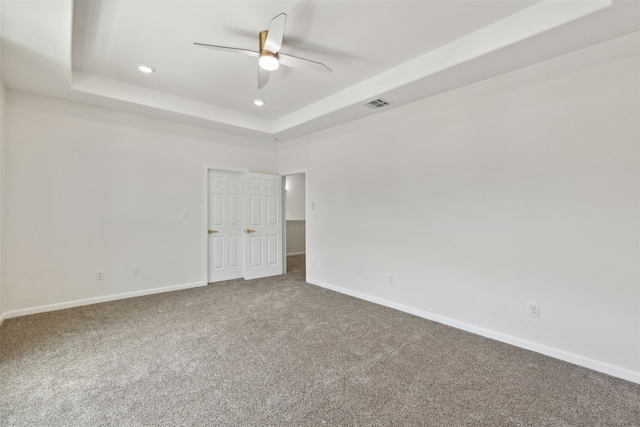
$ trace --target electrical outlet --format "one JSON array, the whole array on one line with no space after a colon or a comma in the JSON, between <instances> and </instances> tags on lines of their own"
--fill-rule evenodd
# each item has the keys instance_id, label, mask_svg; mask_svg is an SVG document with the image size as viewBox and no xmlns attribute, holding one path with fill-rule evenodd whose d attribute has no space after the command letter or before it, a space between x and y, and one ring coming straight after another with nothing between
<instances>
[{"instance_id":1,"label":"electrical outlet","mask_svg":"<svg viewBox=\"0 0 640 427\"><path fill-rule=\"evenodd\" d=\"M534 303L529 303L528 306L528 313L530 317L540 318L539 317L539 305Z\"/></svg>"},{"instance_id":2,"label":"electrical outlet","mask_svg":"<svg viewBox=\"0 0 640 427\"><path fill-rule=\"evenodd\" d=\"M394 275L389 275L388 278L388 285L394 285L395 283L395 279Z\"/></svg>"},{"instance_id":3,"label":"electrical outlet","mask_svg":"<svg viewBox=\"0 0 640 427\"><path fill-rule=\"evenodd\" d=\"M140 273L140 269L139 266L132 266L132 275L138 275Z\"/></svg>"},{"instance_id":4,"label":"electrical outlet","mask_svg":"<svg viewBox=\"0 0 640 427\"><path fill-rule=\"evenodd\" d=\"M104 270L96 270L95 275L96 280L103 280L104 278Z\"/></svg>"}]
</instances>

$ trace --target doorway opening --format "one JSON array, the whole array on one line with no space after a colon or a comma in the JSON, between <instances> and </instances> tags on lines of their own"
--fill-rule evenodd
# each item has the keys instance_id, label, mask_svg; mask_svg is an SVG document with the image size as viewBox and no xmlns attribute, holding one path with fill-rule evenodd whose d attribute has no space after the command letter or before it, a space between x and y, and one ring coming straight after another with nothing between
<instances>
[{"instance_id":1,"label":"doorway opening","mask_svg":"<svg viewBox=\"0 0 640 427\"><path fill-rule=\"evenodd\" d=\"M306 277L306 173L298 173L285 176L285 209L287 272L297 271L301 270L302 274Z\"/></svg>"}]
</instances>

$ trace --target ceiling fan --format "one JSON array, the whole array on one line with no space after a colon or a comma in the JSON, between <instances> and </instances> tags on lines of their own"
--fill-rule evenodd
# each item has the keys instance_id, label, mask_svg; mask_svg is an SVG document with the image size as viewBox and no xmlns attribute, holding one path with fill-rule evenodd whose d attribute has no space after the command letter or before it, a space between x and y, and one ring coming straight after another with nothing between
<instances>
[{"instance_id":1,"label":"ceiling fan","mask_svg":"<svg viewBox=\"0 0 640 427\"><path fill-rule=\"evenodd\" d=\"M322 72L332 72L332 70L322 63L314 61L280 53L283 42L285 25L287 16L284 12L272 19L269 29L259 32L259 51L237 48L199 43L194 43L194 45L214 50L240 54L253 57L258 58L259 69L258 78L258 89L261 89L268 83L270 72L278 69L280 64L292 68L300 68Z\"/></svg>"}]
</instances>

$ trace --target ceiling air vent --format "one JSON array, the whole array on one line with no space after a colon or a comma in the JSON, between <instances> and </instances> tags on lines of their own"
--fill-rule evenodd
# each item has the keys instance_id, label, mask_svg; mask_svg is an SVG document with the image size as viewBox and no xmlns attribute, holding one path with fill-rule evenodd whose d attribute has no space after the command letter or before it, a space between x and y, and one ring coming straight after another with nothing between
<instances>
[{"instance_id":1,"label":"ceiling air vent","mask_svg":"<svg viewBox=\"0 0 640 427\"><path fill-rule=\"evenodd\" d=\"M377 109L379 109L387 106L391 104L390 102L385 100L381 98L377 98L366 103L364 105L370 108Z\"/></svg>"}]
</instances>

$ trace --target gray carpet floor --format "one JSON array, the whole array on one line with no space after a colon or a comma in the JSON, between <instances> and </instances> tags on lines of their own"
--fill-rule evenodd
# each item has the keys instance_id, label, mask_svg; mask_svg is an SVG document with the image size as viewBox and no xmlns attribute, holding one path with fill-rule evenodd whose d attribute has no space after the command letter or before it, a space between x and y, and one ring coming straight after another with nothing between
<instances>
[{"instance_id":1,"label":"gray carpet floor","mask_svg":"<svg viewBox=\"0 0 640 427\"><path fill-rule=\"evenodd\" d=\"M251 281L235 280L193 289L111 302L6 320L0 329L0 426L324 426L640 426L640 385L639 385L304 283L304 256L290 258L290 272L283 276Z\"/></svg>"}]
</instances>

